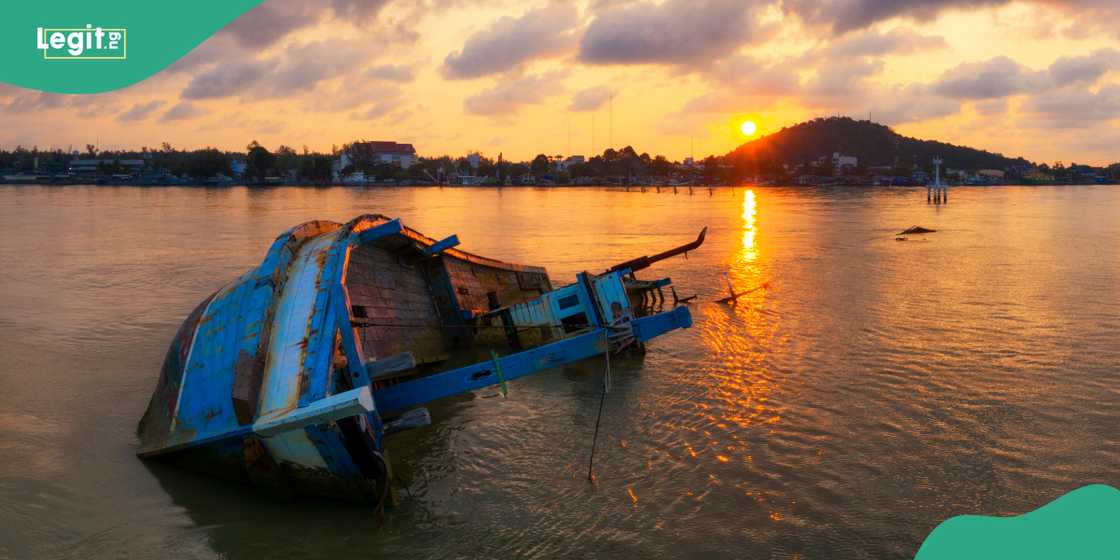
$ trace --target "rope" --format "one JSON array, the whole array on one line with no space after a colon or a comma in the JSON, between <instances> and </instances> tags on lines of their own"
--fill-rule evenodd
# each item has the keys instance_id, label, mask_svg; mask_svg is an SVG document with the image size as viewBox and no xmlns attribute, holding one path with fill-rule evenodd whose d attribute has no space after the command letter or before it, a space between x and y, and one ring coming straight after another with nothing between
<instances>
[{"instance_id":1,"label":"rope","mask_svg":"<svg viewBox=\"0 0 1120 560\"><path fill-rule=\"evenodd\" d=\"M608 341L605 356L606 363L603 381L603 388L599 405L594 432L592 445L588 468L588 473L587 477L589 482L594 482L593 471L594 458L597 444L597 439L601 422L602 413L606 395L609 390L611 385L610 372L610 348Z\"/></svg>"}]
</instances>

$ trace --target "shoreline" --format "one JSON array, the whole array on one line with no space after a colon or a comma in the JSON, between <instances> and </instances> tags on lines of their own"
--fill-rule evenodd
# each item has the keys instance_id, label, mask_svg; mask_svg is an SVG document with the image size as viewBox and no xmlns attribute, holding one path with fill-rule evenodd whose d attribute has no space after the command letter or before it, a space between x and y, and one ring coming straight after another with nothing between
<instances>
[{"instance_id":1,"label":"shoreline","mask_svg":"<svg viewBox=\"0 0 1120 560\"><path fill-rule=\"evenodd\" d=\"M735 189L740 188L853 189L879 188L886 189L926 189L926 185L878 185L866 183L838 184L759 183L672 185L622 185L606 183L580 184L531 184L509 185L459 184L427 184L421 183L352 185L337 183L324 184L304 183L260 184L235 183L223 184L188 183L180 184L146 184L130 182L104 182L100 183L84 182L0 182L0 187L104 187L225 189L244 188L252 190L268 190L282 188L331 189L335 188L352 189L444 188L463 189L514 189L518 188L547 189L604 188L641 193L651 192L664 194L673 190ZM1050 186L1073 187L1098 186L1120 186L1120 182L1090 183L1005 183L948 185L950 189L967 188L1019 187L1043 187Z\"/></svg>"}]
</instances>

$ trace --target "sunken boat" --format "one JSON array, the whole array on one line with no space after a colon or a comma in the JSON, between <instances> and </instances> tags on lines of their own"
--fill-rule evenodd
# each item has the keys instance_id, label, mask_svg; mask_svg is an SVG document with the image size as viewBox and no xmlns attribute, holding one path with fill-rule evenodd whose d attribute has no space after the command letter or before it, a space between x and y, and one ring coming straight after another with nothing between
<instances>
[{"instance_id":1,"label":"sunken boat","mask_svg":"<svg viewBox=\"0 0 1120 560\"><path fill-rule=\"evenodd\" d=\"M692 324L688 308L663 297L670 279L640 280L634 273L656 262L699 247L704 237L656 255L629 260L598 274L579 273L573 283L556 288L543 268L506 263L458 250L458 238L431 239L385 216L363 215L345 224L317 220L294 227L275 240L260 265L206 298L186 319L171 342L154 393L138 427L140 458L162 459L193 470L294 494L382 503L389 491L390 467L384 444L396 432L430 424L427 402L496 385L573 362L635 348L655 337Z\"/></svg>"}]
</instances>

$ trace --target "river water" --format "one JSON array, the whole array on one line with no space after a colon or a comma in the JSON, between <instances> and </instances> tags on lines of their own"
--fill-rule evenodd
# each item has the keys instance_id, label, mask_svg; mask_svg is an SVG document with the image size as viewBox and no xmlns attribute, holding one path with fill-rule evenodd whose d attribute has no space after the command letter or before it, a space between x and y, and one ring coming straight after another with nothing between
<instances>
[{"instance_id":1,"label":"river water","mask_svg":"<svg viewBox=\"0 0 1120 560\"><path fill-rule=\"evenodd\" d=\"M948 206L930 206L920 189L733 189L630 192L592 188L210 189L196 188L2 187L0 196L0 558L395 558L508 557L911 558L928 531L953 514L1022 514L1086 483L1120 484L1120 187L954 188ZM686 242L708 225L708 240L701 249L643 273L672 277L681 295L699 294L694 327L656 339L644 356L611 360L613 387L605 402L593 485L585 477L604 364L597 359L514 382L508 398L455 397L432 405L433 426L400 435L389 444L401 498L383 521L363 507L308 502L284 503L241 487L136 459L134 428L147 402L170 338L189 311L207 295L260 260L274 236L310 218L344 221L366 211L388 214L435 238L458 232L463 249L502 260L547 266L555 282ZM726 294L729 282L737 291L767 284L733 307L710 302ZM916 223L940 231L898 242L893 234Z\"/></svg>"}]
</instances>

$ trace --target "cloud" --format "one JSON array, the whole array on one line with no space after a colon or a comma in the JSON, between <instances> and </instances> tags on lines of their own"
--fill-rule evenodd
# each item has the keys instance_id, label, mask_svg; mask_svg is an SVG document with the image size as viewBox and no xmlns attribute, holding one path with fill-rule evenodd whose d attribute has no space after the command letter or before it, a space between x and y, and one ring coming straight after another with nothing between
<instances>
[{"instance_id":1,"label":"cloud","mask_svg":"<svg viewBox=\"0 0 1120 560\"><path fill-rule=\"evenodd\" d=\"M54 109L66 106L69 96L58 94L24 90L12 86L11 96L7 102L2 104L3 112L14 114L24 114L37 111Z\"/></svg>"},{"instance_id":2,"label":"cloud","mask_svg":"<svg viewBox=\"0 0 1120 560\"><path fill-rule=\"evenodd\" d=\"M380 13L383 7L391 2L388 0L331 0L331 4L336 18L342 20L363 22L368 21Z\"/></svg>"},{"instance_id":3,"label":"cloud","mask_svg":"<svg viewBox=\"0 0 1120 560\"><path fill-rule=\"evenodd\" d=\"M569 109L571 111L593 111L598 109L604 105L615 93L612 89L606 86L596 86L577 92L573 97Z\"/></svg>"},{"instance_id":4,"label":"cloud","mask_svg":"<svg viewBox=\"0 0 1120 560\"><path fill-rule=\"evenodd\" d=\"M1009 106L1006 98L993 99L978 101L973 104L976 111L983 116L993 116L1006 114Z\"/></svg>"},{"instance_id":5,"label":"cloud","mask_svg":"<svg viewBox=\"0 0 1120 560\"><path fill-rule=\"evenodd\" d=\"M933 20L943 11L956 8L971 8L1004 4L1009 0L782 0L781 5L786 12L794 14L807 23L824 27L836 35L868 27L878 22L898 17L902 17L923 23Z\"/></svg>"},{"instance_id":6,"label":"cloud","mask_svg":"<svg viewBox=\"0 0 1120 560\"><path fill-rule=\"evenodd\" d=\"M1098 50L1083 56L1067 56L1058 58L1045 70L1037 71L1029 69L1005 56L998 57L980 62L963 63L947 71L934 81L932 86L937 93L951 98L978 100L995 99L1026 93L1039 93L1076 84L1091 85L1111 70L1120 68L1120 51L1111 48Z\"/></svg>"},{"instance_id":7,"label":"cloud","mask_svg":"<svg viewBox=\"0 0 1120 560\"><path fill-rule=\"evenodd\" d=\"M124 94L120 91L96 94L58 94L31 90L7 84L0 84L0 112L15 115L22 115L58 109L75 109L78 117L99 116L114 113L118 110L116 103Z\"/></svg>"},{"instance_id":8,"label":"cloud","mask_svg":"<svg viewBox=\"0 0 1120 560\"><path fill-rule=\"evenodd\" d=\"M148 102L135 104L129 109L117 116L118 122L131 122L145 119L150 114L159 108L166 104L164 100L153 100Z\"/></svg>"},{"instance_id":9,"label":"cloud","mask_svg":"<svg viewBox=\"0 0 1120 560\"><path fill-rule=\"evenodd\" d=\"M232 36L243 46L258 50L271 46L295 31L318 24L327 14L341 21L355 23L365 23L377 16L389 0L331 0L330 5L302 0L267 0L244 14L225 27L219 34Z\"/></svg>"},{"instance_id":10,"label":"cloud","mask_svg":"<svg viewBox=\"0 0 1120 560\"><path fill-rule=\"evenodd\" d=\"M220 33L231 36L244 46L259 49L270 46L295 30L317 23L322 13L321 9L302 0L268 0L258 5L244 14L222 29Z\"/></svg>"},{"instance_id":11,"label":"cloud","mask_svg":"<svg viewBox=\"0 0 1120 560\"><path fill-rule=\"evenodd\" d=\"M705 63L733 52L751 38L756 30L754 19L756 9L754 3L738 0L668 0L664 3L634 2L604 11L591 22L580 44L579 59L594 64L664 64Z\"/></svg>"},{"instance_id":12,"label":"cloud","mask_svg":"<svg viewBox=\"0 0 1120 560\"><path fill-rule=\"evenodd\" d=\"M221 63L228 59L233 59L246 56L231 35L219 32L197 46L180 59L164 69L161 73L167 75L191 71Z\"/></svg>"},{"instance_id":13,"label":"cloud","mask_svg":"<svg viewBox=\"0 0 1120 560\"><path fill-rule=\"evenodd\" d=\"M377 99L363 111L350 115L355 119L365 120L380 119L388 116L405 105L408 100L401 89L395 88L382 90L379 94Z\"/></svg>"},{"instance_id":14,"label":"cloud","mask_svg":"<svg viewBox=\"0 0 1120 560\"><path fill-rule=\"evenodd\" d=\"M282 61L276 65L276 71L269 79L270 85L275 89L278 96L313 89L321 81L332 78L359 66L366 56L358 43L333 38L287 47Z\"/></svg>"},{"instance_id":15,"label":"cloud","mask_svg":"<svg viewBox=\"0 0 1120 560\"><path fill-rule=\"evenodd\" d=\"M181 101L172 107L159 118L160 122L166 122L191 118L206 114L207 111L198 107L189 101Z\"/></svg>"},{"instance_id":16,"label":"cloud","mask_svg":"<svg viewBox=\"0 0 1120 560\"><path fill-rule=\"evenodd\" d=\"M206 99L219 98L246 93L251 88L255 88L254 98L286 97L312 90L322 81L331 79L361 66L367 56L359 42L332 38L326 40L290 45L274 57L261 60L248 59L226 64L217 64L195 75L180 95L184 99Z\"/></svg>"},{"instance_id":17,"label":"cloud","mask_svg":"<svg viewBox=\"0 0 1120 560\"><path fill-rule=\"evenodd\" d=\"M851 59L832 63L827 63L818 67L816 76L807 83L804 89L809 96L827 100L817 102L834 103L838 99L842 98L854 101L859 96L865 92L866 79L879 73L882 69L884 64L881 60L861 59Z\"/></svg>"},{"instance_id":18,"label":"cloud","mask_svg":"<svg viewBox=\"0 0 1120 560\"><path fill-rule=\"evenodd\" d=\"M886 32L880 32L872 30L863 33L847 35L833 43L828 50L829 57L881 56L891 54L904 54L927 50L948 47L943 37L922 35L910 29L896 28Z\"/></svg>"},{"instance_id":19,"label":"cloud","mask_svg":"<svg viewBox=\"0 0 1120 560\"><path fill-rule=\"evenodd\" d=\"M544 74L524 76L516 79L502 80L492 88L467 97L463 104L465 112L478 115L497 116L513 114L524 106L539 103L549 96L560 93L562 89L562 80L567 76L565 72L555 71Z\"/></svg>"},{"instance_id":20,"label":"cloud","mask_svg":"<svg viewBox=\"0 0 1120 560\"><path fill-rule=\"evenodd\" d=\"M930 91L928 86L921 84L909 84L911 85L890 87L878 91L866 101L871 103L870 111L872 119L878 122L892 125L938 118L954 114L960 111L962 103L958 100L945 98Z\"/></svg>"},{"instance_id":21,"label":"cloud","mask_svg":"<svg viewBox=\"0 0 1120 560\"><path fill-rule=\"evenodd\" d=\"M1120 38L1120 28L1116 24L1117 19L1120 15L1120 4L1114 0L1034 0L1039 3L1051 8L1060 13L1059 17L1048 16L1048 19L1063 22L1061 34L1066 37L1078 39L1082 39L1095 34L1109 36L1114 39Z\"/></svg>"},{"instance_id":22,"label":"cloud","mask_svg":"<svg viewBox=\"0 0 1120 560\"><path fill-rule=\"evenodd\" d=\"M981 62L963 63L943 73L933 84L934 91L945 96L960 99L989 99L1003 97L1024 92L1041 85L1039 75L1005 56L1001 56Z\"/></svg>"},{"instance_id":23,"label":"cloud","mask_svg":"<svg viewBox=\"0 0 1120 560\"><path fill-rule=\"evenodd\" d=\"M1051 128L1067 128L1073 126L1077 127L1120 118L1120 84L1109 84L1101 87L1096 93L1085 89L1071 88L1057 89L1031 96L1027 99L1020 109L1027 117L1023 122L1028 125L1036 125Z\"/></svg>"},{"instance_id":24,"label":"cloud","mask_svg":"<svg viewBox=\"0 0 1120 560\"><path fill-rule=\"evenodd\" d=\"M1093 84L1106 73L1120 67L1120 52L1115 49L1106 48L1097 50L1085 56L1077 57L1061 57L1054 61L1048 69L1052 83L1057 86L1081 83Z\"/></svg>"},{"instance_id":25,"label":"cloud","mask_svg":"<svg viewBox=\"0 0 1120 560\"><path fill-rule=\"evenodd\" d=\"M416 72L413 67L406 65L383 64L369 69L364 76L370 78L398 82L410 82L414 80L416 76Z\"/></svg>"},{"instance_id":26,"label":"cloud","mask_svg":"<svg viewBox=\"0 0 1120 560\"><path fill-rule=\"evenodd\" d=\"M719 60L703 69L703 74L709 79L724 86L731 88L741 96L777 96L798 93L800 89L800 81L797 74L786 64L767 64L753 57L742 55L737 55Z\"/></svg>"},{"instance_id":27,"label":"cloud","mask_svg":"<svg viewBox=\"0 0 1120 560\"><path fill-rule=\"evenodd\" d=\"M555 55L563 51L575 41L571 31L579 23L575 7L569 4L553 4L537 10L528 12L517 18L507 16L494 21L489 27L470 36L466 41L460 52L450 54L444 59L443 72L446 77L454 79L470 79L510 70L534 59Z\"/></svg>"},{"instance_id":28,"label":"cloud","mask_svg":"<svg viewBox=\"0 0 1120 560\"><path fill-rule=\"evenodd\" d=\"M243 89L258 82L268 71L268 65L259 61L247 60L225 64L220 64L196 75L188 84L181 95L184 99L196 99L219 98L237 94Z\"/></svg>"}]
</instances>

